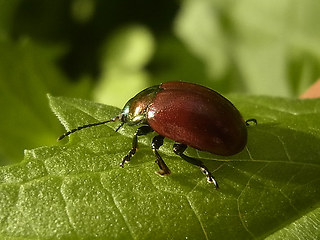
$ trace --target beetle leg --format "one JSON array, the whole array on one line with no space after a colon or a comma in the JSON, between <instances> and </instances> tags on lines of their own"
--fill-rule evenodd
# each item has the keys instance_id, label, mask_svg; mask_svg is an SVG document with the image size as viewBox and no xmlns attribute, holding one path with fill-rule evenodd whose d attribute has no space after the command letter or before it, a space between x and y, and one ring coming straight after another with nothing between
<instances>
[{"instance_id":1,"label":"beetle leg","mask_svg":"<svg viewBox=\"0 0 320 240\"><path fill-rule=\"evenodd\" d=\"M152 141L152 149L156 157L156 161L155 161L158 165L160 169L160 170L156 172L158 174L162 176L166 176L170 175L171 171L170 170L165 163L161 157L157 150L163 145L163 141L164 137L160 135L158 135L154 137Z\"/></svg>"},{"instance_id":2,"label":"beetle leg","mask_svg":"<svg viewBox=\"0 0 320 240\"><path fill-rule=\"evenodd\" d=\"M206 176L209 183L213 183L217 189L219 188L218 184L213 176L206 166L200 160L187 156L184 154L182 153L186 150L187 146L188 145L180 144L174 144L173 146L173 150L175 154L179 155L181 158L190 163L194 165L199 166L201 170Z\"/></svg>"},{"instance_id":3,"label":"beetle leg","mask_svg":"<svg viewBox=\"0 0 320 240\"><path fill-rule=\"evenodd\" d=\"M245 122L246 126L250 126L250 122L253 122L256 126L257 124L257 120L253 118L249 119L248 118Z\"/></svg>"},{"instance_id":4,"label":"beetle leg","mask_svg":"<svg viewBox=\"0 0 320 240\"><path fill-rule=\"evenodd\" d=\"M128 153L122 160L122 162L120 164L121 167L124 167L124 163L127 162L129 162L133 156L136 152L138 145L137 137L140 136L145 135L151 132L153 132L153 129L149 126L140 126L136 131L133 137L132 146L131 150Z\"/></svg>"}]
</instances>

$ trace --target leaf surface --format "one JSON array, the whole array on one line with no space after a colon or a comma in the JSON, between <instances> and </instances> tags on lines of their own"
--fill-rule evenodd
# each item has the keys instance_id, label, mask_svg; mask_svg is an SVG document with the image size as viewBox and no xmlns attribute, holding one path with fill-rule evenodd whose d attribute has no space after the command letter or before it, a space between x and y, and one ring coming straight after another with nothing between
<instances>
[{"instance_id":1,"label":"leaf surface","mask_svg":"<svg viewBox=\"0 0 320 240\"><path fill-rule=\"evenodd\" d=\"M160 153L172 172L170 177L161 177L153 173L157 170L150 144L152 135L139 138L139 151L123 169L119 167L120 161L130 148L132 138L135 128L125 126L115 133L116 123L89 128L75 133L67 140L55 146L39 148L25 151L25 159L21 163L0 168L0 237L16 239L90 239L94 238L111 239L175 239L179 238L198 239L246 239L267 237L271 239L279 239L284 236L315 238L320 235L317 223L319 222L320 142L320 100L294 100L266 97L242 97L232 96L231 99L246 119L255 117L258 121L258 125L248 127L249 138L247 147L242 153L229 157L221 157L191 149L186 150L188 155L201 159L213 173L220 186L219 191L208 183L198 168L183 161L172 152L172 141L166 140ZM83 100L58 97L49 97L52 110L68 130L86 124L109 119L119 113L120 109Z\"/></svg>"}]
</instances>

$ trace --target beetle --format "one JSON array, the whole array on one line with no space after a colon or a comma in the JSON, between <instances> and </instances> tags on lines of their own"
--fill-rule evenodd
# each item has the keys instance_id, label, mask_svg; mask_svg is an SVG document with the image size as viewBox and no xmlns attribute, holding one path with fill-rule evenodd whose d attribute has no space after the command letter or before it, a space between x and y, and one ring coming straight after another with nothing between
<instances>
[{"instance_id":1,"label":"beetle","mask_svg":"<svg viewBox=\"0 0 320 240\"><path fill-rule=\"evenodd\" d=\"M170 170L163 160L158 151L163 144L164 138L168 138L174 141L173 151L183 159L188 162L199 167L206 177L208 182L214 184L217 189L219 185L207 167L198 159L185 155L184 152L188 146L192 147L199 150L209 152L217 155L228 156L236 154L242 151L246 145L247 141L247 127L250 122L257 123L256 119L249 119L245 121L240 113L230 101L215 91L206 87L196 84L179 81L174 82L168 82L147 88L140 92L126 103L120 114L106 121L84 125L67 132L62 135L58 140L62 139L70 134L85 128L105 124L109 122L121 121L120 126L115 130L117 131L125 124L132 126L139 126L134 134L132 142L132 147L126 156L123 157L120 166L124 167L125 162L129 162L136 152L138 145L138 137L153 132L158 134L152 139L152 149L158 165L160 169L157 173L163 176L170 175Z\"/></svg>"}]
</instances>

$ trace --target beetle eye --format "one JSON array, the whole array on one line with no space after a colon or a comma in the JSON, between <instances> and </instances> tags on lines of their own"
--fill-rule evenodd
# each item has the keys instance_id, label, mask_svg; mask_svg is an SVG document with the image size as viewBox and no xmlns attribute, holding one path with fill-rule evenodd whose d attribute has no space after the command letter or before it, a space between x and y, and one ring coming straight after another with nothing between
<instances>
[{"instance_id":1,"label":"beetle eye","mask_svg":"<svg viewBox=\"0 0 320 240\"><path fill-rule=\"evenodd\" d=\"M122 112L119 116L120 121L123 123L127 122L127 117L128 115L123 113Z\"/></svg>"}]
</instances>

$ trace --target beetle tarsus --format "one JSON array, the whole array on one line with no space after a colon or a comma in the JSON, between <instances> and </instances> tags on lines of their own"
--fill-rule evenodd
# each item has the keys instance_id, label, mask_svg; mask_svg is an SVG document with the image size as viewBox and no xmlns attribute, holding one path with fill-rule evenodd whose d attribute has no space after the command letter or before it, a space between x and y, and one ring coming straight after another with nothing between
<instances>
[{"instance_id":1,"label":"beetle tarsus","mask_svg":"<svg viewBox=\"0 0 320 240\"><path fill-rule=\"evenodd\" d=\"M123 168L125 163L130 161L132 156L135 154L136 149L133 150L135 151L130 151L134 149L131 149L127 155L123 158L120 164L120 168L121 167Z\"/></svg>"},{"instance_id":2,"label":"beetle tarsus","mask_svg":"<svg viewBox=\"0 0 320 240\"><path fill-rule=\"evenodd\" d=\"M215 185L216 189L220 188L219 187L218 183L217 182L213 176L212 175L210 171L203 165L203 167L201 167L201 171L205 174L207 178L207 182L212 183Z\"/></svg>"},{"instance_id":3,"label":"beetle tarsus","mask_svg":"<svg viewBox=\"0 0 320 240\"><path fill-rule=\"evenodd\" d=\"M250 126L250 122L253 122L256 126L257 124L257 120L253 118L249 119L248 118L245 122L246 126Z\"/></svg>"},{"instance_id":4,"label":"beetle tarsus","mask_svg":"<svg viewBox=\"0 0 320 240\"><path fill-rule=\"evenodd\" d=\"M163 145L164 136L158 135L154 137L152 141L152 149L156 157L156 159L155 163L157 163L160 169L160 170L156 172L158 174L162 176L166 176L170 175L171 171L170 170L165 163L161 157L157 150Z\"/></svg>"},{"instance_id":5,"label":"beetle tarsus","mask_svg":"<svg viewBox=\"0 0 320 240\"><path fill-rule=\"evenodd\" d=\"M180 144L174 144L173 146L173 150L175 154L179 155L182 159L194 165L198 166L205 175L207 177L207 181L214 184L216 189L220 188L217 182L208 169L200 160L187 156L183 153L186 150L187 146L188 145Z\"/></svg>"}]
</instances>

